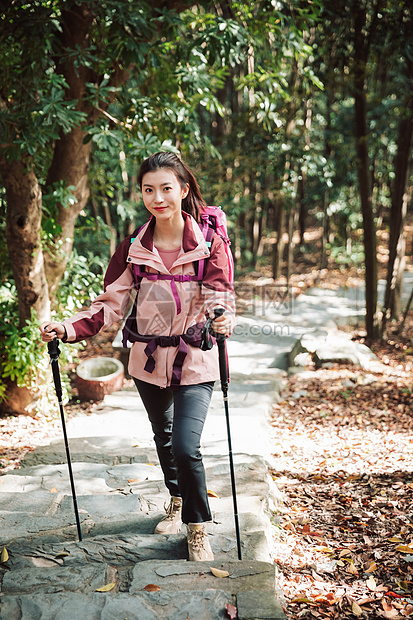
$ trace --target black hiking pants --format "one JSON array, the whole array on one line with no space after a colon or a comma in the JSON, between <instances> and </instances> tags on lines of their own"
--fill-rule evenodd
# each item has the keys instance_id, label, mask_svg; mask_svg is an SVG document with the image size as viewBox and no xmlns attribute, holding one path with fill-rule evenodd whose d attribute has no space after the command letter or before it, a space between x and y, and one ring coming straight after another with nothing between
<instances>
[{"instance_id":1,"label":"black hiking pants","mask_svg":"<svg viewBox=\"0 0 413 620\"><path fill-rule=\"evenodd\" d=\"M210 382L193 385L183 385L177 389L163 388L134 378L134 380L148 415L154 434L154 439L166 486L172 496L181 496L183 501L182 512L182 523L201 523L212 519L208 501L205 471L200 450L201 436L212 395L214 382Z\"/></svg>"}]
</instances>

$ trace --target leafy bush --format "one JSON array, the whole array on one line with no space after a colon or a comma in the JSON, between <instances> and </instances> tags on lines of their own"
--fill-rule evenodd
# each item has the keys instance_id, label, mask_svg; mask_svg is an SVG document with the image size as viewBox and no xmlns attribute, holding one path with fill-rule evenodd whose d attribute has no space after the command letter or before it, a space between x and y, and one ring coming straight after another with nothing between
<instances>
[{"instance_id":1,"label":"leafy bush","mask_svg":"<svg viewBox=\"0 0 413 620\"><path fill-rule=\"evenodd\" d=\"M359 265L363 264L364 260L364 249L361 243L352 243L350 254L345 247L341 246L332 246L330 256L334 260L336 264L343 265Z\"/></svg>"},{"instance_id":2,"label":"leafy bush","mask_svg":"<svg viewBox=\"0 0 413 620\"><path fill-rule=\"evenodd\" d=\"M59 310L58 315L61 319L67 318L83 306L90 304L90 301L103 291L103 276L107 261L100 257L90 252L85 256L78 254L76 250L73 250L68 262L64 277L59 285L57 296Z\"/></svg>"}]
</instances>

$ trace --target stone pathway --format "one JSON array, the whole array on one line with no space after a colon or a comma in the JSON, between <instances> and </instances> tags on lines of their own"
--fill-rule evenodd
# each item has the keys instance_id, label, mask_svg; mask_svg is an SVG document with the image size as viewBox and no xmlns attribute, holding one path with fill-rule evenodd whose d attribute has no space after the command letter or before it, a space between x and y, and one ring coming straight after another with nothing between
<instances>
[{"instance_id":1,"label":"stone pathway","mask_svg":"<svg viewBox=\"0 0 413 620\"><path fill-rule=\"evenodd\" d=\"M157 458L147 417L136 391L122 390L106 397L94 413L79 415L67 424L83 540L78 542L63 441L40 447L25 456L21 468L0 477L0 550L5 546L10 558L0 566L0 620L71 620L78 618L113 620L214 620L230 618L232 606L237 607L239 620L284 619L281 593L276 586L276 569L271 557L273 533L270 516L278 501L276 488L268 472L269 449L267 427L268 412L280 383L280 373L267 367L260 354L234 339L229 345L231 369L230 400L231 431L243 559L238 561L231 490L225 416L221 391L217 385L203 436L203 452L209 490L218 497L209 498L214 517L208 527L215 561L211 563L188 563L185 531L175 537L151 534L163 513L163 505L168 499ZM211 566L227 571L230 576L221 578L212 575ZM109 592L96 591L107 584L116 584Z\"/></svg>"}]
</instances>

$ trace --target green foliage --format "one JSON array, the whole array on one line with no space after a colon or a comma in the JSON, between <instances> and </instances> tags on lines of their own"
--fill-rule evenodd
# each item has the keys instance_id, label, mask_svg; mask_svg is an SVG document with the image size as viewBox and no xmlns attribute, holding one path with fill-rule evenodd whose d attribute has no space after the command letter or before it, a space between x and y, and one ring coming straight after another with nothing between
<instances>
[{"instance_id":1,"label":"green foliage","mask_svg":"<svg viewBox=\"0 0 413 620\"><path fill-rule=\"evenodd\" d=\"M331 248L328 244L328 248L330 249L330 255L332 259L338 265L342 265L346 266L353 265L362 265L365 258L364 249L361 243L352 243L350 252L346 247L335 245L334 244Z\"/></svg>"},{"instance_id":2,"label":"green foliage","mask_svg":"<svg viewBox=\"0 0 413 620\"><path fill-rule=\"evenodd\" d=\"M13 381L20 387L24 386L34 388L37 380L47 369L42 348L39 344L39 337L38 324L33 313L31 321L26 323L24 327L20 329L16 317L18 316L17 307L16 292L13 285L6 284L0 287L0 311L2 318L0 326L0 402L5 399L7 380Z\"/></svg>"},{"instance_id":3,"label":"green foliage","mask_svg":"<svg viewBox=\"0 0 413 620\"><path fill-rule=\"evenodd\" d=\"M84 306L88 306L95 297L103 292L103 276L107 263L101 254L95 253L88 251L86 255L79 255L76 249L71 254L64 277L59 286L57 297L60 311L59 314L60 318L67 318Z\"/></svg>"}]
</instances>

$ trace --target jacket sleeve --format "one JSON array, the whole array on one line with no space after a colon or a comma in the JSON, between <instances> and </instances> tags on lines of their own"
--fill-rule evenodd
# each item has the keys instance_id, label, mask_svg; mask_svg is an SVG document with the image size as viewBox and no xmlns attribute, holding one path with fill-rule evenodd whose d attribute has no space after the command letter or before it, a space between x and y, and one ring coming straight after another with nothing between
<instances>
[{"instance_id":1,"label":"jacket sleeve","mask_svg":"<svg viewBox=\"0 0 413 620\"><path fill-rule=\"evenodd\" d=\"M108 327L123 318L128 306L131 292L134 286L132 271L126 260L131 240L128 236L120 245L111 259L104 278L104 292L95 299L87 310L80 312L63 322L67 336L65 340L69 342L77 342L95 335L104 328Z\"/></svg>"},{"instance_id":2,"label":"jacket sleeve","mask_svg":"<svg viewBox=\"0 0 413 620\"><path fill-rule=\"evenodd\" d=\"M210 256L206 261L204 276L202 282L202 293L204 297L204 308L206 315L209 315L210 311L219 307L223 307L232 317L232 331L235 325L235 296L233 284L229 281L228 259L224 247L224 242L219 235L215 234L212 243L210 251Z\"/></svg>"}]
</instances>

